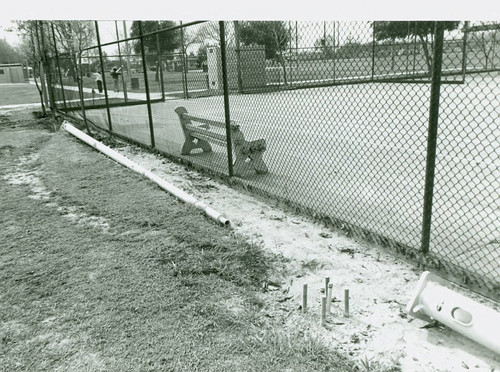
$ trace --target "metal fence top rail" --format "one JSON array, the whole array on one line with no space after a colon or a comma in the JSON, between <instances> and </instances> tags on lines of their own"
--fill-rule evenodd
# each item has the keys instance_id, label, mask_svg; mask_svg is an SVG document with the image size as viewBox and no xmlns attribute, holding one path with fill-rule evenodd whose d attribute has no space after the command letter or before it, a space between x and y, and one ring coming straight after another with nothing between
<instances>
[{"instance_id":1,"label":"metal fence top rail","mask_svg":"<svg viewBox=\"0 0 500 372\"><path fill-rule=\"evenodd\" d=\"M182 28L188 27L194 25L207 22L208 21L195 21L183 24L147 33L135 37L131 37L106 43L100 44L101 47L112 45L120 43L139 39L142 37L146 37L156 35L163 32L167 32ZM79 50L82 52L98 48L99 44L95 46L85 48Z\"/></svg>"}]
</instances>

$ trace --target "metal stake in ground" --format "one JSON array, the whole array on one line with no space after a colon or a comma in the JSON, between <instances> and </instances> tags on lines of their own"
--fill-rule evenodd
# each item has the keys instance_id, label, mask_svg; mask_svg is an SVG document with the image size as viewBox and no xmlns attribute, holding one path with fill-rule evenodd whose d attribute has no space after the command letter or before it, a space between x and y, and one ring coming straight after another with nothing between
<instances>
[{"instance_id":1,"label":"metal stake in ground","mask_svg":"<svg viewBox=\"0 0 500 372\"><path fill-rule=\"evenodd\" d=\"M329 283L328 285L327 294L327 312L330 313L331 309L332 295L333 287L333 283Z\"/></svg>"},{"instance_id":2,"label":"metal stake in ground","mask_svg":"<svg viewBox=\"0 0 500 372\"><path fill-rule=\"evenodd\" d=\"M326 296L322 296L321 307L321 326L325 326L326 324L326 304L327 298Z\"/></svg>"},{"instance_id":3,"label":"metal stake in ground","mask_svg":"<svg viewBox=\"0 0 500 372\"><path fill-rule=\"evenodd\" d=\"M344 316L348 318L349 316L349 289L344 289Z\"/></svg>"},{"instance_id":4,"label":"metal stake in ground","mask_svg":"<svg viewBox=\"0 0 500 372\"><path fill-rule=\"evenodd\" d=\"M303 283L303 287L302 304L302 313L305 314L307 310L307 301L308 285L306 282L304 285Z\"/></svg>"}]
</instances>

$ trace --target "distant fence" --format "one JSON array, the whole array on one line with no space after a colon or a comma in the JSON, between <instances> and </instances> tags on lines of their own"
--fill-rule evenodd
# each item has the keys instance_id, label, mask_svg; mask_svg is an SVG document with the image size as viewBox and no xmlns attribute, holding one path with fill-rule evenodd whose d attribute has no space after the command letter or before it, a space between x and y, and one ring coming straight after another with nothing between
<instances>
[{"instance_id":1,"label":"distant fence","mask_svg":"<svg viewBox=\"0 0 500 372\"><path fill-rule=\"evenodd\" d=\"M231 139L236 128L252 143L266 144L261 156L269 171L239 175L238 179L252 189L281 199L346 232L394 249L418 261L423 267L436 270L450 279L498 300L500 292L500 228L499 215L500 185L499 117L500 97L500 26L494 23L438 22L194 22L145 33L146 22L95 22L95 45L83 49L74 55L61 50L55 37L52 47L50 72L55 106L113 134L222 175L233 177L236 155ZM188 154L181 148L189 139L181 126L175 108L183 106L191 115L226 124L214 132L211 152L194 151ZM114 66L121 74L114 80L110 74ZM247 161L252 161L252 147L247 147ZM131 29L140 30L132 38L127 35ZM272 39L258 35L275 35Z\"/></svg>"}]
</instances>

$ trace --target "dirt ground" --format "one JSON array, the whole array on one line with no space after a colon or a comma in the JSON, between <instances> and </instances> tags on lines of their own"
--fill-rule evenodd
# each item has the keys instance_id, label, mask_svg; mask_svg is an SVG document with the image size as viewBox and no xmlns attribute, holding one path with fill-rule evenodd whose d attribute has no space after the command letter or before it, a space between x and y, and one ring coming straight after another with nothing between
<instances>
[{"instance_id":1,"label":"dirt ground","mask_svg":"<svg viewBox=\"0 0 500 372\"><path fill-rule=\"evenodd\" d=\"M276 291L287 295L278 297L293 302L297 311L291 312L283 326L291 330L299 324L309 324L311 332L328 344L335 345L365 366L365 370L375 370L374 366L400 364L403 371L492 371L500 369L500 356L495 356L492 352L449 329L441 326L423 328L427 323L407 316L405 308L421 274L421 270L411 264L390 255L379 247L352 238L341 232L332 231L306 216L297 214L288 208L240 189L236 189L205 175L131 145L114 148L130 159L199 199L225 215L231 222L231 227L250 241L260 244L265 249L289 258L293 276L285 278L277 278ZM325 277L329 277L333 287L333 301L326 328L319 325L321 291ZM24 120L32 113L30 108L0 108L0 119L9 116L18 121ZM302 301L302 288L304 283L309 284L308 312L303 315L299 309ZM350 289L350 316L346 318L343 312L344 289ZM10 137L8 131L2 131L2 146L15 146L16 136ZM47 134L41 127L40 131L33 130L25 131L21 135L35 138ZM277 300L274 311L279 312L282 305ZM472 298L484 302L481 298L471 294Z\"/></svg>"},{"instance_id":2,"label":"dirt ground","mask_svg":"<svg viewBox=\"0 0 500 372\"><path fill-rule=\"evenodd\" d=\"M297 312L290 316L288 327L297 322L319 323L322 292L325 277L329 277L334 289L333 300L326 329L318 329L318 334L328 343L342 345L346 352L357 359L371 361L375 364L390 365L392 361L399 361L404 371L492 371L500 369L500 357L465 337L445 327L422 328L428 323L407 316L405 308L415 288L422 271L413 265L392 256L379 247L327 229L306 216L298 215L286 207L241 190L236 190L213 179L156 155L147 153L133 146L117 148L120 153L204 202L230 219L232 228L271 251L291 259L296 274L280 283L299 308L301 304L303 283L308 283L309 311L305 316ZM344 289L350 289L350 318L344 318ZM470 293L471 298L484 302L482 298Z\"/></svg>"}]
</instances>

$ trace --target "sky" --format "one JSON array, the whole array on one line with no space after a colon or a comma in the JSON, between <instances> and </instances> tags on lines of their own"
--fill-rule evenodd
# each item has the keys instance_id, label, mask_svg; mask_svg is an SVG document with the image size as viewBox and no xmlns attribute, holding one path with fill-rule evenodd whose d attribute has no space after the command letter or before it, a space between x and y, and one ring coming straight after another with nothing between
<instances>
[{"instance_id":1,"label":"sky","mask_svg":"<svg viewBox=\"0 0 500 372\"><path fill-rule=\"evenodd\" d=\"M143 19L141 20L156 19L181 20L186 22L196 20L313 20L317 21L328 20L423 20L433 19L448 20L454 19L463 20L493 20L500 21L500 0L476 0L472 1L454 0L421 0L412 2L401 0L309 0L305 1L291 0L190 0L187 6L182 6L182 2L161 0L125 0L105 2L101 0L86 0L82 2L55 0L25 0L21 2L10 1L5 5L0 15L0 37L15 45L20 41L15 32L7 32L6 29L13 26L11 20L50 19L123 20Z\"/></svg>"},{"instance_id":2,"label":"sky","mask_svg":"<svg viewBox=\"0 0 500 372\"><path fill-rule=\"evenodd\" d=\"M6 29L13 27L15 27L15 24L10 21L5 20L3 21L0 20L0 39L2 39L6 40L9 44L14 45L15 45L19 42L19 38L15 32L7 32Z\"/></svg>"}]
</instances>

